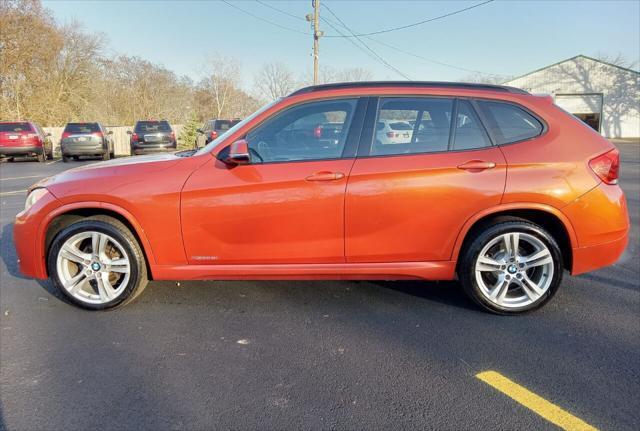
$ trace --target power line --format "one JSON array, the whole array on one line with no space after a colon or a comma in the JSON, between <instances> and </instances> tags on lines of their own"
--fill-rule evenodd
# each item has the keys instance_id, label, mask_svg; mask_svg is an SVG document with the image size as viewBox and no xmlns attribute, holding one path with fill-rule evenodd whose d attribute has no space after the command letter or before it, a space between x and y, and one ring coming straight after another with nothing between
<instances>
[{"instance_id":1,"label":"power line","mask_svg":"<svg viewBox=\"0 0 640 431\"><path fill-rule=\"evenodd\" d=\"M404 73L389 63L363 41L333 12L331 8L324 4L324 7L338 22L361 43L363 47L367 49L372 54L381 62L389 68L393 70L400 75L406 79L410 81L412 80L409 76ZM342 35L345 35L340 30L327 21L325 20L332 28Z\"/></svg>"},{"instance_id":2,"label":"power line","mask_svg":"<svg viewBox=\"0 0 640 431\"><path fill-rule=\"evenodd\" d=\"M254 0L258 3L264 6L276 11L293 18L307 22L306 21L306 19L302 17L295 15L284 10L269 4L263 1L259 0Z\"/></svg>"},{"instance_id":3,"label":"power line","mask_svg":"<svg viewBox=\"0 0 640 431\"><path fill-rule=\"evenodd\" d=\"M368 36L362 36L371 41L409 56L420 59L424 61L462 71L473 73L477 73L483 75L499 77L501 75L474 70L450 64L422 56L418 54L411 52L390 44ZM292 18L306 22L306 19L288 12L287 11L269 4L261 0L254 0L258 3L262 5ZM321 17L322 20L343 36L349 39L353 39L351 35L346 35L335 28L328 18ZM331 37L334 35L323 35L326 37ZM360 49L359 45L355 44L353 45Z\"/></svg>"},{"instance_id":4,"label":"power line","mask_svg":"<svg viewBox=\"0 0 640 431\"><path fill-rule=\"evenodd\" d=\"M432 63L463 71L481 74L482 75L501 77L503 75L494 74L466 68L442 62L425 57L402 49L390 44L381 41L368 36L363 36L367 39L374 42L387 47L394 50L413 57Z\"/></svg>"},{"instance_id":5,"label":"power line","mask_svg":"<svg viewBox=\"0 0 640 431\"><path fill-rule=\"evenodd\" d=\"M254 18L280 28L286 30L297 33L307 35L312 35L312 34L285 26L282 25L264 18L254 14L233 4L226 0L221 0L222 2L235 9L241 12Z\"/></svg>"},{"instance_id":6,"label":"power line","mask_svg":"<svg viewBox=\"0 0 640 431\"><path fill-rule=\"evenodd\" d=\"M370 36L385 33L396 31L425 24L431 22L455 15L484 5L492 2L495 0L486 0L486 1L458 10L449 13L410 24L386 29L373 32L366 33L354 34L352 36L346 35L347 36L341 35L342 36L334 35L326 35L325 37L356 37Z\"/></svg>"}]
</instances>

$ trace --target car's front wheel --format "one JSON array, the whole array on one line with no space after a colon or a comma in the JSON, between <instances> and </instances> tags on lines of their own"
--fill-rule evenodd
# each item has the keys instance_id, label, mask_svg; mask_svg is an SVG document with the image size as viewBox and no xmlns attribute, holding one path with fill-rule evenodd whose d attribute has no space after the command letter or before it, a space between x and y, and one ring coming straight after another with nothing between
<instances>
[{"instance_id":1,"label":"car's front wheel","mask_svg":"<svg viewBox=\"0 0 640 431\"><path fill-rule=\"evenodd\" d=\"M561 252L554 238L542 227L524 220L513 219L488 226L473 237L461 254L461 259L458 269L459 278L467 294L482 307L492 312L500 314L519 314L539 308L554 295L562 279L563 265Z\"/></svg>"},{"instance_id":2,"label":"car's front wheel","mask_svg":"<svg viewBox=\"0 0 640 431\"><path fill-rule=\"evenodd\" d=\"M95 310L109 309L129 302L142 292L147 283L147 272L143 253L136 239L126 226L116 219L106 216L94 216L71 224L56 235L51 245L48 255L48 270L53 283L71 302L83 308Z\"/></svg>"}]
</instances>

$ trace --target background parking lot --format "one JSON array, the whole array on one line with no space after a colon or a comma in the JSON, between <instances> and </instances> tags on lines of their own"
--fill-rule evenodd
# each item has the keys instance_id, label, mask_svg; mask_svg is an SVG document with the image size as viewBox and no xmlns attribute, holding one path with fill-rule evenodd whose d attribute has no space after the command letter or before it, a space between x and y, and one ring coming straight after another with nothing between
<instances>
[{"instance_id":1,"label":"background parking lot","mask_svg":"<svg viewBox=\"0 0 640 431\"><path fill-rule=\"evenodd\" d=\"M621 143L621 184L626 193L632 225L630 244L621 261L612 267L577 277L566 276L556 298L541 310L523 317L498 317L479 310L466 297L457 283L316 281L152 282L144 294L129 306L113 312L87 312L71 306L59 298L49 282L26 279L18 271L12 236L13 217L23 208L27 187L37 180L69 168L69 164L20 162L0 165L1 254L0 283L0 429L83 429L250 428L433 429L555 429L549 422L475 377L481 371L495 370L599 429L640 430L640 254L638 248L640 216L640 143Z\"/></svg>"}]
</instances>

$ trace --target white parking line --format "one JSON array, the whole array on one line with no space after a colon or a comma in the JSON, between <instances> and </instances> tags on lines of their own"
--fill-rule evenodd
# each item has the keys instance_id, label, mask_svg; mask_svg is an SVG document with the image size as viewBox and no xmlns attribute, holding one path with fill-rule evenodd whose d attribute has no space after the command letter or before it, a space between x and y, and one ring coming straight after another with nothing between
<instances>
[{"instance_id":1,"label":"white parking line","mask_svg":"<svg viewBox=\"0 0 640 431\"><path fill-rule=\"evenodd\" d=\"M7 196L14 195L23 194L27 192L27 190L16 190L18 191L0 192L0 196Z\"/></svg>"},{"instance_id":2,"label":"white parking line","mask_svg":"<svg viewBox=\"0 0 640 431\"><path fill-rule=\"evenodd\" d=\"M14 177L6 178L0 178L0 181L15 180L25 179L38 178L44 178L44 177L39 175L35 175L33 176Z\"/></svg>"}]
</instances>

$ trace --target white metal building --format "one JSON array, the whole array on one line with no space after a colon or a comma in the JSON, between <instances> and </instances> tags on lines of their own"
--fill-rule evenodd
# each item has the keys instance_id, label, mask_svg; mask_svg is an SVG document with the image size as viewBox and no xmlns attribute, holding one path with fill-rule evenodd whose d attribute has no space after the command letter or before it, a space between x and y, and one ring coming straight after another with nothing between
<instances>
[{"instance_id":1,"label":"white metal building","mask_svg":"<svg viewBox=\"0 0 640 431\"><path fill-rule=\"evenodd\" d=\"M612 138L625 138L640 137L640 72L581 55L574 57L537 70L505 82L505 85L521 88L534 94L549 94L553 96L556 104L580 118L603 135Z\"/></svg>"}]
</instances>

